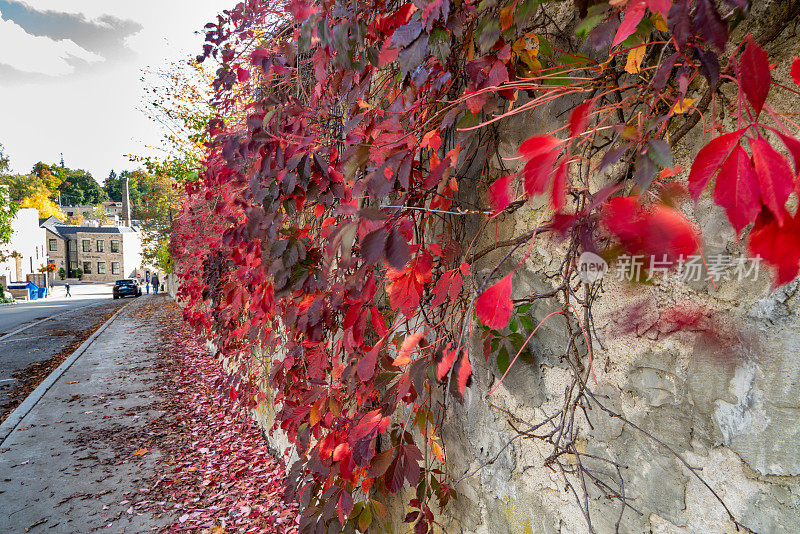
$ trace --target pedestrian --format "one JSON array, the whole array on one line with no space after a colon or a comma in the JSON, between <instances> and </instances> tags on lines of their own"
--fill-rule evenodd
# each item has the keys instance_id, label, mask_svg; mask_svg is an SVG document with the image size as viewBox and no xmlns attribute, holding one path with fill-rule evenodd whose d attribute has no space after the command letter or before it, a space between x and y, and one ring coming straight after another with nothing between
<instances>
[{"instance_id":1,"label":"pedestrian","mask_svg":"<svg viewBox=\"0 0 800 534\"><path fill-rule=\"evenodd\" d=\"M71 297L70 288L70 284L68 283L65 284L66 293L65 297Z\"/></svg>"},{"instance_id":2,"label":"pedestrian","mask_svg":"<svg viewBox=\"0 0 800 534\"><path fill-rule=\"evenodd\" d=\"M156 294L158 293L159 284L159 280L157 276L154 274L151 278L151 282L153 286L153 293Z\"/></svg>"},{"instance_id":3,"label":"pedestrian","mask_svg":"<svg viewBox=\"0 0 800 534\"><path fill-rule=\"evenodd\" d=\"M146 284L146 293L149 294L150 290L150 285L149 280Z\"/></svg>"}]
</instances>

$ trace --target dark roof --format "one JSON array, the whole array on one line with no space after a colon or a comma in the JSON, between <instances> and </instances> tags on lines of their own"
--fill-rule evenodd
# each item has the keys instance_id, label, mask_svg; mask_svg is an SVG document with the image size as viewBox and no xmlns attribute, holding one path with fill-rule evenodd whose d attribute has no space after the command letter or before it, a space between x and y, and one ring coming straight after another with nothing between
<instances>
[{"instance_id":1,"label":"dark roof","mask_svg":"<svg viewBox=\"0 0 800 534\"><path fill-rule=\"evenodd\" d=\"M62 225L63 221L54 216L52 216L45 218L40 218L39 223L40 227L45 226Z\"/></svg>"},{"instance_id":2,"label":"dark roof","mask_svg":"<svg viewBox=\"0 0 800 534\"><path fill-rule=\"evenodd\" d=\"M99 234L112 234L135 233L138 231L130 227L120 226L122 227L110 226L95 227L74 225L52 224L45 224L41 226L61 238L68 238L74 236L78 233Z\"/></svg>"},{"instance_id":3,"label":"dark roof","mask_svg":"<svg viewBox=\"0 0 800 534\"><path fill-rule=\"evenodd\" d=\"M125 233L135 233L136 231L129 227L105 226L96 227L73 225L56 225L48 229L54 229L59 235L73 235L79 232L84 233L120 234Z\"/></svg>"}]
</instances>

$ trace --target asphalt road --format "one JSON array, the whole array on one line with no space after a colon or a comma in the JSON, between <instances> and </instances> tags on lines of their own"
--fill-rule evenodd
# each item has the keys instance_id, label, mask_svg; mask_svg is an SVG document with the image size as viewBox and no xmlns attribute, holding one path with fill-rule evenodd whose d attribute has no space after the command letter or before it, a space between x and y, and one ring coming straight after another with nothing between
<instances>
[{"instance_id":1,"label":"asphalt road","mask_svg":"<svg viewBox=\"0 0 800 534\"><path fill-rule=\"evenodd\" d=\"M73 297L64 297L65 288L57 286L53 297L0 307L0 422L17 405L67 356L87 337L128 300L112 300L112 284L81 284L71 288Z\"/></svg>"},{"instance_id":2,"label":"asphalt road","mask_svg":"<svg viewBox=\"0 0 800 534\"><path fill-rule=\"evenodd\" d=\"M53 291L53 296L28 302L21 302L11 305L0 306L0 336L7 334L27 324L67 311L73 310L81 306L94 305L105 301L112 300L112 290L113 284L89 284L73 285L71 289L72 297L66 297L64 286L56 286Z\"/></svg>"}]
</instances>

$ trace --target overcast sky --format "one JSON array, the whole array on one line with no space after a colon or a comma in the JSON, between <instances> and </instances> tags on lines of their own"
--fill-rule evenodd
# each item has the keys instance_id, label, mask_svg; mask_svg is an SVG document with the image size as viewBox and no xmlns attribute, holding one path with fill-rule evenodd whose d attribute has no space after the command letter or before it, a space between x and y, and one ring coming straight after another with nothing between
<instances>
[{"instance_id":1,"label":"overcast sky","mask_svg":"<svg viewBox=\"0 0 800 534\"><path fill-rule=\"evenodd\" d=\"M144 85L140 80L144 69L158 69L173 61L195 56L201 51L203 37L194 33L207 22L216 19L217 12L235 5L235 0L0 0L0 140L15 172L28 173L36 161L59 162L61 152L68 167L87 169L101 183L112 169L119 171L134 167L124 155L130 153L144 155L157 153L146 146L158 146L163 131L136 109L143 103Z\"/></svg>"}]
</instances>

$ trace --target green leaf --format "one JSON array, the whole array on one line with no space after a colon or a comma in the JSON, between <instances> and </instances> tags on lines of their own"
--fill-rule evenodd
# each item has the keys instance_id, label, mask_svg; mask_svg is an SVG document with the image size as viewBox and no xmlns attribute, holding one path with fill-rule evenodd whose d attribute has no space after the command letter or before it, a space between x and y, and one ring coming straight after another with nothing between
<instances>
[{"instance_id":1,"label":"green leaf","mask_svg":"<svg viewBox=\"0 0 800 534\"><path fill-rule=\"evenodd\" d=\"M588 9L587 16L575 27L575 34L579 39L584 39L588 36L589 32L605 19L608 5L604 3L592 6Z\"/></svg>"},{"instance_id":2,"label":"green leaf","mask_svg":"<svg viewBox=\"0 0 800 534\"><path fill-rule=\"evenodd\" d=\"M501 340L501 338L497 337L493 337L491 341L491 350L492 352L496 352L498 347Z\"/></svg>"},{"instance_id":3,"label":"green leaf","mask_svg":"<svg viewBox=\"0 0 800 534\"><path fill-rule=\"evenodd\" d=\"M370 526L372 522L372 514L371 510L369 506L365 506L362 512L359 517L358 522L359 527L362 532L366 532Z\"/></svg>"},{"instance_id":4,"label":"green leaf","mask_svg":"<svg viewBox=\"0 0 800 534\"><path fill-rule=\"evenodd\" d=\"M515 318L512 318L509 325L509 329L513 332L517 332L518 328L518 326L517 322Z\"/></svg>"},{"instance_id":5,"label":"green leaf","mask_svg":"<svg viewBox=\"0 0 800 534\"><path fill-rule=\"evenodd\" d=\"M532 331L534 327L533 322L533 320L528 316L520 316L519 318L519 322L520 324L523 328L524 329L528 331Z\"/></svg>"},{"instance_id":6,"label":"green leaf","mask_svg":"<svg viewBox=\"0 0 800 534\"><path fill-rule=\"evenodd\" d=\"M670 167L673 162L673 158L670 146L666 141L659 139L655 139L648 141L648 149L647 154L652 161L662 168Z\"/></svg>"},{"instance_id":7,"label":"green leaf","mask_svg":"<svg viewBox=\"0 0 800 534\"><path fill-rule=\"evenodd\" d=\"M478 25L476 33L476 41L481 52L484 53L488 52L496 43L500 36L501 30L499 22L493 14L490 14L483 18Z\"/></svg>"},{"instance_id":8,"label":"green leaf","mask_svg":"<svg viewBox=\"0 0 800 534\"><path fill-rule=\"evenodd\" d=\"M500 350L497 355L496 360L499 371L503 374L508 370L510 364L509 355L505 345L500 348Z\"/></svg>"},{"instance_id":9,"label":"green leaf","mask_svg":"<svg viewBox=\"0 0 800 534\"><path fill-rule=\"evenodd\" d=\"M519 352L525 345L525 338L519 333L514 333L509 336L509 339L516 352Z\"/></svg>"},{"instance_id":10,"label":"green leaf","mask_svg":"<svg viewBox=\"0 0 800 534\"><path fill-rule=\"evenodd\" d=\"M539 47L538 45L539 50L538 57L541 58L546 58L548 59L553 57L554 55L552 48L548 40L541 36L538 36Z\"/></svg>"},{"instance_id":11,"label":"green leaf","mask_svg":"<svg viewBox=\"0 0 800 534\"><path fill-rule=\"evenodd\" d=\"M540 0L525 0L518 3L515 11L514 20L518 26L525 22L535 14L537 8L540 3Z\"/></svg>"},{"instance_id":12,"label":"green leaf","mask_svg":"<svg viewBox=\"0 0 800 534\"><path fill-rule=\"evenodd\" d=\"M459 120L457 124L457 128L467 128L475 126L479 123L479 114L473 114L469 111L465 111L463 116Z\"/></svg>"},{"instance_id":13,"label":"green leaf","mask_svg":"<svg viewBox=\"0 0 800 534\"><path fill-rule=\"evenodd\" d=\"M528 303L530 304L525 304L518 307L517 310L518 313L521 314L527 313L532 307L532 304Z\"/></svg>"},{"instance_id":14,"label":"green leaf","mask_svg":"<svg viewBox=\"0 0 800 534\"><path fill-rule=\"evenodd\" d=\"M450 54L451 49L450 40L450 34L444 29L436 27L432 31L429 38L429 47L431 52L440 62L443 66L445 64Z\"/></svg>"}]
</instances>

